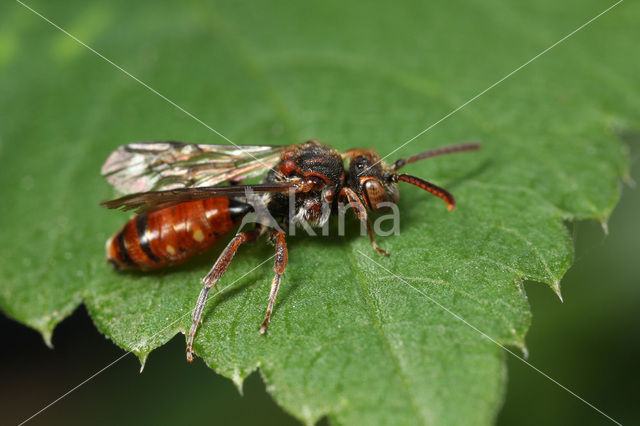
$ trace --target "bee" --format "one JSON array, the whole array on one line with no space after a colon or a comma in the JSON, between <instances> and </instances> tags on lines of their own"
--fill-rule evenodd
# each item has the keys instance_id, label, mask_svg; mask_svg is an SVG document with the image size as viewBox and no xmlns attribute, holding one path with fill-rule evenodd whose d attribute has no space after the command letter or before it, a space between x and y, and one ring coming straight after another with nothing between
<instances>
[{"instance_id":1,"label":"bee","mask_svg":"<svg viewBox=\"0 0 640 426\"><path fill-rule=\"evenodd\" d=\"M338 203L350 206L365 227L374 249L385 256L390 255L377 245L367 213L384 211L390 203L397 203L399 196L397 182L405 182L418 187L444 200L449 211L455 208L455 199L448 191L420 178L398 172L403 166L440 155L479 149L480 143L468 143L444 147L397 160L388 166L374 150L353 149L342 152L314 140L301 144L285 146L244 146L210 145L173 142L142 142L121 146L108 157L102 168L102 174L117 190L129 194L101 204L108 208L137 212L106 243L107 260L118 269L152 270L181 263L211 248L226 234L233 230L250 213L259 213L251 229L241 230L232 238L202 281L203 287L196 302L186 347L187 361L193 361L192 345L211 287L215 288L241 245L254 241L266 234L275 247L274 273L265 317L259 329L260 334L266 333L278 291L288 260L286 232L304 221L313 227L322 227L338 209ZM264 176L259 184L243 185L245 179ZM263 220L268 215L272 222Z\"/></svg>"}]
</instances>

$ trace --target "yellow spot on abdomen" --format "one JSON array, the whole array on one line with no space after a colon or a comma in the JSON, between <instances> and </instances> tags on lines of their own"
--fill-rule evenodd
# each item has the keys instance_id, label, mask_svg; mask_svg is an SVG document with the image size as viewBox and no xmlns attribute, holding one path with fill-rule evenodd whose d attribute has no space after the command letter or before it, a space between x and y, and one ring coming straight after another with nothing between
<instances>
[{"instance_id":1,"label":"yellow spot on abdomen","mask_svg":"<svg viewBox=\"0 0 640 426\"><path fill-rule=\"evenodd\" d=\"M194 240L198 242L202 242L204 239L205 238L203 233L201 229L196 229L193 233L192 235Z\"/></svg>"},{"instance_id":2,"label":"yellow spot on abdomen","mask_svg":"<svg viewBox=\"0 0 640 426\"><path fill-rule=\"evenodd\" d=\"M167 245L166 247L166 251L171 255L175 255L176 251L174 247L171 245Z\"/></svg>"}]
</instances>

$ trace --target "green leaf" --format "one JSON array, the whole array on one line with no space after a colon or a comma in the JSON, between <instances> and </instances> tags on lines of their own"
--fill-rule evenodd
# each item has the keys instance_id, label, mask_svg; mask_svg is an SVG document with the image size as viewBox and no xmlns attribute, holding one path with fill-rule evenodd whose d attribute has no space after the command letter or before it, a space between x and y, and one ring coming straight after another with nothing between
<instances>
[{"instance_id":1,"label":"green leaf","mask_svg":"<svg viewBox=\"0 0 640 426\"><path fill-rule=\"evenodd\" d=\"M619 180L626 175L627 159L617 134L638 127L640 63L635 39L629 36L640 16L638 3L624 2L397 152L390 160L452 142L481 139L483 151L439 158L406 167L409 172L445 187L455 194L459 208L449 214L441 201L407 185L401 188L401 233L378 241L392 256L386 259L374 252L353 219L347 237L290 237L290 261L267 337L258 335L269 292L272 248L262 241L241 250L219 286L226 289L210 300L194 347L211 368L240 384L258 367L275 401L307 424L325 415L335 424L491 424L502 402L506 379L503 350L468 325L472 325L501 344L522 348L531 317L522 281L544 282L560 295L560 280L572 262L572 242L564 222L591 217L605 224L620 195ZM32 7L238 144L291 144L315 137L338 148L373 147L385 155L611 5L593 0L570 4L548 0L518 5L495 1L471 2L460 5L443 2L380 3L375 6L338 2L303 3L165 2L151 6L128 2L29 2ZM133 351L144 362L150 352L187 328L201 280L223 245L188 264L157 273L116 273L104 261L104 242L128 217L97 206L113 194L98 173L103 159L119 145L136 140L167 139L222 144L221 138L17 3L0 6L0 188L0 307L6 314L41 332L48 343L56 324L85 302L98 329L122 348Z\"/></svg>"}]
</instances>

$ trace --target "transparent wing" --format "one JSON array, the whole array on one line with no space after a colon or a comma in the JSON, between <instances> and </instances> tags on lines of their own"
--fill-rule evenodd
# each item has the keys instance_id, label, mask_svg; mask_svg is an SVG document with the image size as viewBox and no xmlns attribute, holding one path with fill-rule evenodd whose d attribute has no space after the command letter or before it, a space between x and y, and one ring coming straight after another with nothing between
<instances>
[{"instance_id":1,"label":"transparent wing","mask_svg":"<svg viewBox=\"0 0 640 426\"><path fill-rule=\"evenodd\" d=\"M281 152L289 148L288 146L243 146L239 148L234 146L195 144L169 141L171 142L143 142L128 144L120 147L110 154L103 165L101 171L106 180L122 193L133 193L195 187L210 187L226 182L239 182L244 179L262 174L279 162Z\"/></svg>"},{"instance_id":2,"label":"transparent wing","mask_svg":"<svg viewBox=\"0 0 640 426\"><path fill-rule=\"evenodd\" d=\"M296 189L296 182L283 182L252 185L239 185L208 187L202 187L182 188L160 191L154 191L130 194L117 199L112 200L101 203L101 205L111 209L120 209L124 211L134 210L138 213L153 211L173 206L184 202L200 200L216 197L224 196L229 197L233 196L238 197L246 196L252 192L258 194L263 193L286 192L290 189Z\"/></svg>"}]
</instances>

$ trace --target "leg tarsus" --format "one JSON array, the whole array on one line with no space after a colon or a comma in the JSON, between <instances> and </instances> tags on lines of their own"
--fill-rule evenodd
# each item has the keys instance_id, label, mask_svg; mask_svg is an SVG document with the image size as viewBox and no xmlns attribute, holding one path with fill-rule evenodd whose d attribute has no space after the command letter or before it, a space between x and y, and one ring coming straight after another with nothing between
<instances>
[{"instance_id":1,"label":"leg tarsus","mask_svg":"<svg viewBox=\"0 0 640 426\"><path fill-rule=\"evenodd\" d=\"M259 330L259 333L263 335L266 333L267 327L272 313L275 300L280 285L281 279L281 274L276 273L272 281L270 294L268 307L267 312Z\"/></svg>"},{"instance_id":2,"label":"leg tarsus","mask_svg":"<svg viewBox=\"0 0 640 426\"><path fill-rule=\"evenodd\" d=\"M388 252L380 248L376 242L374 238L373 230L369 221L367 217L366 222L367 230L369 237L374 249L379 253L387 257L391 256Z\"/></svg>"},{"instance_id":3,"label":"leg tarsus","mask_svg":"<svg viewBox=\"0 0 640 426\"><path fill-rule=\"evenodd\" d=\"M288 260L288 252L285 237L285 233L281 231L273 230L270 235L270 238L274 241L276 252L274 266L275 275L272 281L267 310L264 320L259 330L260 334L265 334L273 309L279 288L282 276L286 267Z\"/></svg>"},{"instance_id":4,"label":"leg tarsus","mask_svg":"<svg viewBox=\"0 0 640 426\"><path fill-rule=\"evenodd\" d=\"M194 358L193 357L192 346L196 331L198 326L201 321L202 313L206 304L207 299L211 286L207 286L205 285L201 291L197 300L196 306L193 312L193 321L189 331L188 341L186 350L187 356L187 361L192 362Z\"/></svg>"}]
</instances>

